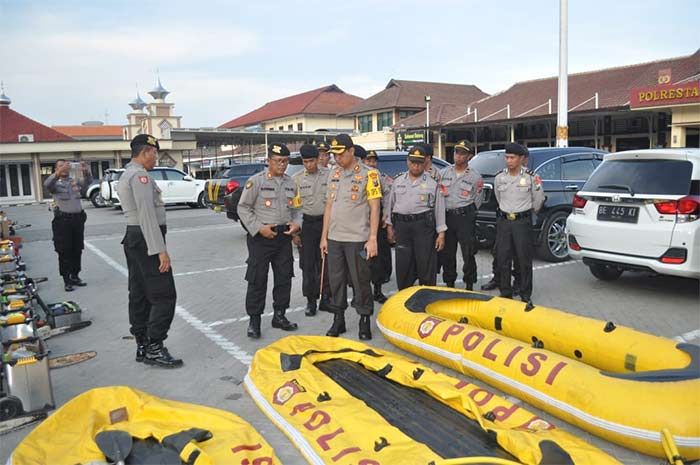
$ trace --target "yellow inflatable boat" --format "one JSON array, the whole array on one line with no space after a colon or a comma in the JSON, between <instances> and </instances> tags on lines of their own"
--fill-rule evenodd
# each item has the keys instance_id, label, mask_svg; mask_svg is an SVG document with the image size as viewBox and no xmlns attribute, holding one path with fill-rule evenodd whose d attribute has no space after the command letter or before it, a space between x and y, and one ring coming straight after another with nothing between
<instances>
[{"instance_id":1,"label":"yellow inflatable boat","mask_svg":"<svg viewBox=\"0 0 700 465\"><path fill-rule=\"evenodd\" d=\"M94 463L105 463L105 456L96 443L95 437L100 433L108 431L124 431L133 438L133 445L126 463L181 463L196 465L226 465L235 464L258 465L276 465L281 464L273 450L251 425L231 413L203 406L160 399L130 387L105 387L88 391L72 399L37 427L16 447L7 463L11 465L69 465ZM194 434L197 439L189 440L188 435L197 428L209 434L205 436ZM172 445L177 445L173 461L159 461L169 453L167 458L172 460ZM176 439L168 442L168 437Z\"/></svg>"},{"instance_id":2,"label":"yellow inflatable boat","mask_svg":"<svg viewBox=\"0 0 700 465\"><path fill-rule=\"evenodd\" d=\"M398 465L425 465L465 456L473 457L471 463L574 464L602 465L619 463L607 454L514 404L472 384L445 375L394 354L346 339L315 336L286 337L256 352L244 385L259 407L289 438L311 464ZM474 390L480 391L477 396L467 395Z\"/></svg>"},{"instance_id":3,"label":"yellow inflatable boat","mask_svg":"<svg viewBox=\"0 0 700 465\"><path fill-rule=\"evenodd\" d=\"M692 460L700 458L700 346L676 342L603 321L583 317L540 306L528 310L522 302L472 292L430 287L412 287L398 292L383 305L377 319L379 329L387 339L400 348L468 375L473 376L603 438L641 452L665 458L665 448L677 446L682 456Z\"/></svg>"}]
</instances>

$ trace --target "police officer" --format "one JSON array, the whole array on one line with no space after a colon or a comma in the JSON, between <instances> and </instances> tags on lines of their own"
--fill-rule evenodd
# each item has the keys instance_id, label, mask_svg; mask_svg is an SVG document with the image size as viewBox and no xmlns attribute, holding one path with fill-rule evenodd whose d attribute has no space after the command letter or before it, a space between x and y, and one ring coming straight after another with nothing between
<instances>
[{"instance_id":1,"label":"police officer","mask_svg":"<svg viewBox=\"0 0 700 465\"><path fill-rule=\"evenodd\" d=\"M477 209L481 206L483 199L483 180L480 174L468 164L473 155L466 140L461 140L454 146L454 165L444 169L441 174L441 193L445 198L446 218L447 230L445 236L445 246L441 255L441 261L443 268L443 278L447 287L454 287L457 276L456 267L456 252L459 244L463 260L463 266L462 270L466 289L472 290L477 276L476 264L474 260L476 217Z\"/></svg>"},{"instance_id":2,"label":"police officer","mask_svg":"<svg viewBox=\"0 0 700 465\"><path fill-rule=\"evenodd\" d=\"M531 300L532 288L532 213L540 210L545 199L541 181L538 176L528 173L522 162L528 154L527 148L515 143L508 143L505 147L506 168L495 177L494 190L499 207L497 213L497 257L500 281L499 285L501 296L511 298L513 296L510 279L510 274L513 257L517 257L520 269L521 281L520 295L523 302L527 302L527 309L534 307Z\"/></svg>"},{"instance_id":3,"label":"police officer","mask_svg":"<svg viewBox=\"0 0 700 465\"><path fill-rule=\"evenodd\" d=\"M439 183L441 179L441 173L439 169L432 165L432 161L434 153L432 144L424 143L419 143L415 145L421 147L424 149L426 156L425 172L434 180Z\"/></svg>"},{"instance_id":4,"label":"police officer","mask_svg":"<svg viewBox=\"0 0 700 465\"><path fill-rule=\"evenodd\" d=\"M335 312L333 324L326 334L335 338L346 331L344 314L347 307L347 282L352 281L355 294L355 302L354 307L360 316L359 327L359 337L362 341L371 339L370 318L373 312L373 302L370 282L371 278L368 261L377 255L377 235L380 219L381 185L378 172L361 163L356 157L353 141L347 134L339 134L331 143L331 152L335 155L336 167L330 171L322 237L320 247L322 253L327 254L326 265L328 269L332 308Z\"/></svg>"},{"instance_id":5,"label":"police officer","mask_svg":"<svg viewBox=\"0 0 700 465\"><path fill-rule=\"evenodd\" d=\"M412 286L417 278L420 285L435 285L437 272L437 253L443 249L446 227L445 221L445 201L438 184L425 170L427 156L424 146L416 146L409 151L408 160L408 171L394 180L387 208L388 237L390 241L396 241L396 277L399 290Z\"/></svg>"},{"instance_id":6,"label":"police officer","mask_svg":"<svg viewBox=\"0 0 700 465\"><path fill-rule=\"evenodd\" d=\"M140 134L131 140L131 161L120 178L117 189L127 226L125 235L122 241L129 274L129 313L130 331L135 337L137 346L136 361L167 368L182 367L183 361L173 357L162 343L166 339L173 319L176 302L176 292L170 258L165 244L166 226L166 213L161 191L147 172L155 166L159 147L158 141L152 135Z\"/></svg>"},{"instance_id":7,"label":"police officer","mask_svg":"<svg viewBox=\"0 0 700 465\"><path fill-rule=\"evenodd\" d=\"M289 150L284 144L276 143L268 147L268 169L252 176L246 183L238 205L238 214L248 233L247 238L248 255L245 279L248 283L246 298L246 310L251 320L247 331L248 337L256 339L261 337L261 316L264 310L267 288L268 271L271 264L274 278L272 327L292 332L298 328L297 323L292 323L284 316L289 306L293 271L292 236L299 232L302 222L301 209L296 201L297 190L294 180L285 173L289 160Z\"/></svg>"},{"instance_id":8,"label":"police officer","mask_svg":"<svg viewBox=\"0 0 700 465\"><path fill-rule=\"evenodd\" d=\"M321 266L320 241L323 227L323 217L328 179L329 168L319 167L319 152L315 145L305 144L300 147L300 152L305 169L296 173L293 177L297 188L297 203L301 205L303 217L303 226L300 235L294 237L294 241L300 246L300 266L302 270L302 288L303 294L307 299L306 316L315 316L317 309L317 302L320 290ZM323 292L321 304L321 310L330 310L329 304L330 292L328 285L328 274L323 272Z\"/></svg>"},{"instance_id":9,"label":"police officer","mask_svg":"<svg viewBox=\"0 0 700 465\"><path fill-rule=\"evenodd\" d=\"M53 212L52 228L54 247L58 255L59 267L59 272L64 281L64 289L68 292L73 291L73 286L86 286L85 282L80 279L79 274L81 270L81 257L84 246L84 226L87 218L81 203L81 190L92 182L92 177L88 166L85 162L81 162L82 179L75 179L70 176L70 163L60 158L55 165L55 172L44 181L44 186L52 195L56 205Z\"/></svg>"},{"instance_id":10,"label":"police officer","mask_svg":"<svg viewBox=\"0 0 700 465\"><path fill-rule=\"evenodd\" d=\"M320 142L316 146L319 152L318 163L320 167L327 168L330 160L330 156L329 152L330 148L328 144L324 142Z\"/></svg>"},{"instance_id":11,"label":"police officer","mask_svg":"<svg viewBox=\"0 0 700 465\"><path fill-rule=\"evenodd\" d=\"M387 301L387 297L382 292L382 285L389 282L392 274L392 262L391 245L388 240L386 217L388 210L386 206L393 182L392 177L380 171L380 182L382 190L382 198L380 212L380 226L378 230L377 240L378 248L378 256L370 261L370 266L374 290L373 297L376 302L383 303ZM369 168L377 169L378 165L378 156L375 150L371 150L367 152L365 163Z\"/></svg>"}]
</instances>

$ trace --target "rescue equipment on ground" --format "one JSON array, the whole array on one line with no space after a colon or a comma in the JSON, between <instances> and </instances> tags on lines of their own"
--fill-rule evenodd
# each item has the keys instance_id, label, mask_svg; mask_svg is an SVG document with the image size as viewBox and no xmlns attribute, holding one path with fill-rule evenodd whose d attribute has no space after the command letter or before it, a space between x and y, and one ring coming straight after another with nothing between
<instances>
[{"instance_id":1,"label":"rescue equipment on ground","mask_svg":"<svg viewBox=\"0 0 700 465\"><path fill-rule=\"evenodd\" d=\"M494 458L518 461L524 464L616 464L620 462L583 440L577 438L522 408L471 383L453 378L397 355L346 339L316 336L293 336L284 338L256 352L245 380L245 386L258 406L289 438L311 464L422 465L448 458L468 456L486 457L483 464Z\"/></svg>"},{"instance_id":2,"label":"rescue equipment on ground","mask_svg":"<svg viewBox=\"0 0 700 465\"><path fill-rule=\"evenodd\" d=\"M650 455L665 457L662 430L666 429L683 457L694 461L700 457L700 347L647 334L625 327L540 306L527 310L525 303L478 293L442 288L416 286L398 292L383 305L377 319L378 328L390 342L405 350L481 380L605 439Z\"/></svg>"},{"instance_id":3,"label":"rescue equipment on ground","mask_svg":"<svg viewBox=\"0 0 700 465\"><path fill-rule=\"evenodd\" d=\"M84 464L105 460L106 456L95 441L97 434L120 431L127 433L134 440L127 462L137 453L141 463L164 463L156 461L156 457L173 457L191 465L220 464L276 465L280 463L273 450L251 425L232 413L203 406L161 399L138 390L123 386L96 388L79 395L68 402L38 426L16 447L8 461L8 465L33 465L38 464L67 465Z\"/></svg>"}]
</instances>

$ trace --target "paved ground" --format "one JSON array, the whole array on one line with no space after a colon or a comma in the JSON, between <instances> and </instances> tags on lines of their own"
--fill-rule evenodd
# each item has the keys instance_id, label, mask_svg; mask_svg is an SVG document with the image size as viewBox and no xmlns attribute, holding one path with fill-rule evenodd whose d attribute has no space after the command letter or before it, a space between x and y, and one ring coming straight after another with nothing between
<instances>
[{"instance_id":1,"label":"paved ground","mask_svg":"<svg viewBox=\"0 0 700 465\"><path fill-rule=\"evenodd\" d=\"M255 351L286 333L269 328L269 314L263 321L264 334L260 341L252 341L245 337L244 280L246 251L244 232L240 226L211 211L174 207L168 210L169 231L168 238L178 289L178 311L167 343L172 352L186 360L185 368L170 371L147 367L133 362L134 341L129 340L126 309L127 298L124 256L119 242L124 228L119 210L88 208L87 243L83 261L83 277L90 285L69 294L64 292L57 271L57 262L50 240L50 214L44 205L5 209L18 223L31 223L32 227L17 232L27 240L23 252L31 276L50 276L50 281L40 286L41 295L49 302L69 299L78 301L94 324L86 329L48 340L53 356L90 350L99 352L95 359L76 365L51 371L57 405L92 387L114 385L129 385L166 398L203 404L231 411L248 420L271 444L285 464L307 463L286 438L256 407L241 385L250 358ZM628 274L613 283L597 281L580 262L552 265L537 261L534 298L537 303L607 320L666 337L681 337L697 343L700 336L698 281ZM329 313L310 318L303 316L303 300L299 277L293 282L291 319L301 324L299 333L324 334L332 321ZM662 460L644 456L601 440L555 419L553 423L589 440L628 464L659 464ZM4 462L15 445L29 432L28 428L0 438L0 464ZM490 271L490 255L483 250L477 257L481 275ZM375 326L373 345L400 352L383 339ZM357 316L349 312L349 338L356 338ZM271 299L268 295L268 307L271 312ZM395 283L386 290L395 290ZM547 420L549 415L539 412Z\"/></svg>"}]
</instances>

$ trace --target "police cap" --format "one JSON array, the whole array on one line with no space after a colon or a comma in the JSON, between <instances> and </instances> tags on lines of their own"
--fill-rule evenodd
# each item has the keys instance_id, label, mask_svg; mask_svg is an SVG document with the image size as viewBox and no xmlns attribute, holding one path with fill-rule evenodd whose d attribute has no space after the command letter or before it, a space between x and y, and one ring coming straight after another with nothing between
<instances>
[{"instance_id":1,"label":"police cap","mask_svg":"<svg viewBox=\"0 0 700 465\"><path fill-rule=\"evenodd\" d=\"M363 147L359 145L354 145L355 149L354 154L355 156L361 159L365 159L367 156L367 152Z\"/></svg>"},{"instance_id":2,"label":"police cap","mask_svg":"<svg viewBox=\"0 0 700 465\"><path fill-rule=\"evenodd\" d=\"M424 162L427 156L425 148L422 144L418 144L409 150L408 159L409 161L420 162Z\"/></svg>"},{"instance_id":3,"label":"police cap","mask_svg":"<svg viewBox=\"0 0 700 465\"><path fill-rule=\"evenodd\" d=\"M522 156L529 156L529 152L527 148L517 143L507 143L504 148L506 154L512 154Z\"/></svg>"},{"instance_id":4,"label":"police cap","mask_svg":"<svg viewBox=\"0 0 700 465\"><path fill-rule=\"evenodd\" d=\"M346 150L351 148L354 146L353 142L351 138L348 134L340 134L332 139L330 146L330 151L335 154L342 154Z\"/></svg>"},{"instance_id":5,"label":"police cap","mask_svg":"<svg viewBox=\"0 0 700 465\"><path fill-rule=\"evenodd\" d=\"M275 156L279 156L288 157L290 154L290 152L286 145L281 143L274 143L269 145L268 150L268 157Z\"/></svg>"},{"instance_id":6,"label":"police cap","mask_svg":"<svg viewBox=\"0 0 700 465\"><path fill-rule=\"evenodd\" d=\"M472 151L468 145L468 142L465 140L460 140L455 146L454 148L455 152L460 151L468 154L472 153Z\"/></svg>"},{"instance_id":7,"label":"police cap","mask_svg":"<svg viewBox=\"0 0 700 465\"><path fill-rule=\"evenodd\" d=\"M367 150L366 158L378 158L378 155L376 151L374 150L369 150L368 152Z\"/></svg>"},{"instance_id":8,"label":"police cap","mask_svg":"<svg viewBox=\"0 0 700 465\"><path fill-rule=\"evenodd\" d=\"M151 135L147 134L139 134L132 139L130 143L130 147L134 150L134 147L141 146L145 145L154 147L158 150L160 150L159 144L157 139Z\"/></svg>"},{"instance_id":9,"label":"police cap","mask_svg":"<svg viewBox=\"0 0 700 465\"><path fill-rule=\"evenodd\" d=\"M302 159L318 158L319 154L319 152L316 146L312 144L305 144L300 147L300 152Z\"/></svg>"},{"instance_id":10,"label":"police cap","mask_svg":"<svg viewBox=\"0 0 700 465\"><path fill-rule=\"evenodd\" d=\"M319 152L327 152L330 150L330 146L326 143L324 142L320 142L317 144L317 148Z\"/></svg>"},{"instance_id":11,"label":"police cap","mask_svg":"<svg viewBox=\"0 0 700 465\"><path fill-rule=\"evenodd\" d=\"M417 143L416 146L420 146L424 149L425 155L431 158L433 157L433 148L432 144L421 142L422 143Z\"/></svg>"}]
</instances>

